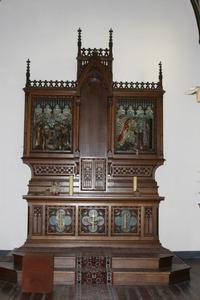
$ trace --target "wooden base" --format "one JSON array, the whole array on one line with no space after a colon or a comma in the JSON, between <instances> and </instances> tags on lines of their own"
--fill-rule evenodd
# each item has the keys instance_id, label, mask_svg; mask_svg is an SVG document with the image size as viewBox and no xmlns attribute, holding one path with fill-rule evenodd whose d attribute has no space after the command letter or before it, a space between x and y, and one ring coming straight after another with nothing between
<instances>
[{"instance_id":1,"label":"wooden base","mask_svg":"<svg viewBox=\"0 0 200 300\"><path fill-rule=\"evenodd\" d=\"M22 262L23 256L27 253L32 253L45 252L54 254L54 284L71 285L77 284L100 283L118 285L131 285L136 284L138 285L155 284L159 285L175 283L188 280L190 279L190 268L181 260L175 256L168 250L160 246L156 248L112 248L106 247L102 248L96 247L91 248L83 247L63 248L57 249L53 247L35 248L37 247L21 247L13 251L13 258L7 263L7 271L2 274L2 267L3 261L0 265L1 269L1 279L5 273L7 280L13 280L13 274L16 273L17 281L20 285L22 276ZM9 270L11 275L9 279ZM9 268L8 263L10 263Z\"/></svg>"}]
</instances>

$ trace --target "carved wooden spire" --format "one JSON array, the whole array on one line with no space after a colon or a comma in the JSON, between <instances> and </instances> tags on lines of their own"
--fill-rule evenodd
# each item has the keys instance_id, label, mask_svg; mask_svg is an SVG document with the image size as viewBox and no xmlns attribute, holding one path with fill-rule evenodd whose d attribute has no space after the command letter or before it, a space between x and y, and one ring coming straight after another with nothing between
<instances>
[{"instance_id":1,"label":"carved wooden spire","mask_svg":"<svg viewBox=\"0 0 200 300\"><path fill-rule=\"evenodd\" d=\"M159 80L160 86L162 89L162 81L163 77L162 70L162 64L160 61L159 66Z\"/></svg>"},{"instance_id":2,"label":"carved wooden spire","mask_svg":"<svg viewBox=\"0 0 200 300\"><path fill-rule=\"evenodd\" d=\"M82 44L81 39L81 33L82 31L80 27L78 30L78 51L80 54Z\"/></svg>"},{"instance_id":3,"label":"carved wooden spire","mask_svg":"<svg viewBox=\"0 0 200 300\"><path fill-rule=\"evenodd\" d=\"M26 74L26 86L29 86L30 80L30 60L29 59L25 62L27 63Z\"/></svg>"},{"instance_id":4,"label":"carved wooden spire","mask_svg":"<svg viewBox=\"0 0 200 300\"><path fill-rule=\"evenodd\" d=\"M110 51L112 51L113 43L113 32L112 28L110 28L109 33L109 47Z\"/></svg>"}]
</instances>

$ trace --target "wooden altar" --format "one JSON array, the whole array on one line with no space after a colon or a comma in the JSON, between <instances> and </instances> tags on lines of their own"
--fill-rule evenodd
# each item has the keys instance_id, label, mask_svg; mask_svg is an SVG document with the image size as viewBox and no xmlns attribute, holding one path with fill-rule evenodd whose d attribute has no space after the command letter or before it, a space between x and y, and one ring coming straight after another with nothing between
<instances>
[{"instance_id":1,"label":"wooden altar","mask_svg":"<svg viewBox=\"0 0 200 300\"><path fill-rule=\"evenodd\" d=\"M163 79L161 62L159 66L157 82L113 82L113 31L109 30L109 46L105 49L82 48L81 31L78 29L77 81L64 81L30 80L30 60L27 61L25 96L25 113L23 162L31 168L31 177L28 187L28 194L24 196L28 205L28 233L26 242L22 247L14 251L15 267L20 269L22 255L28 252L52 252L55 256L55 267L54 282L71 284L78 283L111 283L115 284L166 283L189 279L189 268L177 259L176 266L172 267L174 262L172 253L161 246L159 239L159 204L164 198L159 196L155 173L157 168L163 164Z\"/></svg>"}]
</instances>

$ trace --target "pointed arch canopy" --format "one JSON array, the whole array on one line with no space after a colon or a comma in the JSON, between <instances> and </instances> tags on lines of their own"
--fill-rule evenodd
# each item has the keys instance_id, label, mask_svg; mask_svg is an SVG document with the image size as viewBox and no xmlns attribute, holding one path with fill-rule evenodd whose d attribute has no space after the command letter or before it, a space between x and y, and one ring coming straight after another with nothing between
<instances>
[{"instance_id":1,"label":"pointed arch canopy","mask_svg":"<svg viewBox=\"0 0 200 300\"><path fill-rule=\"evenodd\" d=\"M81 73L79 78L77 82L77 84L79 91L85 82L91 81L101 81L108 92L108 94L111 94L112 92L112 77L107 70L101 59L97 54L98 53L94 52L90 59L88 63Z\"/></svg>"}]
</instances>

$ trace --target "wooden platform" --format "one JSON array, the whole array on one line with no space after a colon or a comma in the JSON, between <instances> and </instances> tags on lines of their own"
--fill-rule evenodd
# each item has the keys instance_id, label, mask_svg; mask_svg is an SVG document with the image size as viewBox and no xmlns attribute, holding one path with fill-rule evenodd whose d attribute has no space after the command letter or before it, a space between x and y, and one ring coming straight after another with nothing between
<instances>
[{"instance_id":1,"label":"wooden platform","mask_svg":"<svg viewBox=\"0 0 200 300\"><path fill-rule=\"evenodd\" d=\"M36 252L49 252L54 254L54 284L68 285L83 284L97 284L120 285L144 285L148 284L165 285L185 281L190 279L190 267L166 249L161 247L155 249L111 248L65 248L57 250L54 248L30 248L22 247L13 251L12 254L2 259L0 263L0 279L4 279L9 281L21 283L22 273L22 260L25 253Z\"/></svg>"},{"instance_id":2,"label":"wooden platform","mask_svg":"<svg viewBox=\"0 0 200 300\"><path fill-rule=\"evenodd\" d=\"M194 259L190 260L186 260L187 264L191 266L191 281L186 281L181 283L168 285L133 285L129 286L113 285L72 285L74 286L66 285L55 285L54 287L53 294L51 300L56 300L67 299L74 300L81 299L112 300L126 300L130 299L139 300L154 300L158 299L167 300L199 300L200 290L199 282L200 274L200 259ZM12 297L13 300L21 300L22 298L21 288L18 284L0 280L0 299L4 300L8 299ZM42 294L37 294L34 293L27 295L26 300L46 300L49 299Z\"/></svg>"}]
</instances>

